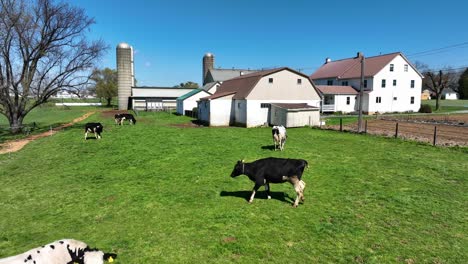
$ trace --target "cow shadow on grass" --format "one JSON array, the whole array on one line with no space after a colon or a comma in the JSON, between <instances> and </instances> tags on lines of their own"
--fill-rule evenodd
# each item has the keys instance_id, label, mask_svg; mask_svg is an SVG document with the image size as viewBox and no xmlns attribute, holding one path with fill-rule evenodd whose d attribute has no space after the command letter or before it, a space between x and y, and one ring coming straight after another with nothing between
<instances>
[{"instance_id":1,"label":"cow shadow on grass","mask_svg":"<svg viewBox=\"0 0 468 264\"><path fill-rule=\"evenodd\" d=\"M268 145L266 146L262 146L261 149L265 150L269 150L274 151L275 150L275 146L273 145Z\"/></svg>"},{"instance_id":2,"label":"cow shadow on grass","mask_svg":"<svg viewBox=\"0 0 468 264\"><path fill-rule=\"evenodd\" d=\"M252 193L252 191L235 191L231 192L227 191L221 191L220 194L221 197L229 196L234 197L242 198L246 200L247 201L249 200ZM282 192L274 192L270 191L271 197L271 199L278 200L286 203L290 203L295 200L286 193ZM268 199L265 191L258 191L255 196L255 199L264 200Z\"/></svg>"}]
</instances>

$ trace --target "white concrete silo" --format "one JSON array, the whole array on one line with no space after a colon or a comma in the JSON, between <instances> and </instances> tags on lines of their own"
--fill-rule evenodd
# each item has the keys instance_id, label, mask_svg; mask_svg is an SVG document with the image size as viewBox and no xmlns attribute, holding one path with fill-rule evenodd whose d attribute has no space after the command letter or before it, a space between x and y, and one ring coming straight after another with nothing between
<instances>
[{"instance_id":1,"label":"white concrete silo","mask_svg":"<svg viewBox=\"0 0 468 264\"><path fill-rule=\"evenodd\" d=\"M133 48L129 44L125 43L118 44L116 49L117 65L117 74L118 96L118 106L119 110L127 110L129 107L129 98L132 94L132 88L134 85L134 71L133 52Z\"/></svg>"}]
</instances>

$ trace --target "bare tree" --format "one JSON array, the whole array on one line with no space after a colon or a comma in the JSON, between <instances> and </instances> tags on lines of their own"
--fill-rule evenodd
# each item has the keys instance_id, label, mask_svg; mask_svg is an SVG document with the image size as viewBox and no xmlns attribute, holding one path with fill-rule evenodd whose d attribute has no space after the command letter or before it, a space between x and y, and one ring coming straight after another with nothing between
<instances>
[{"instance_id":1,"label":"bare tree","mask_svg":"<svg viewBox=\"0 0 468 264\"><path fill-rule=\"evenodd\" d=\"M102 41L88 41L84 34L95 21L86 16L83 9L71 6L69 4L50 0L0 0L0 113L6 116L9 121L12 133L17 133L21 131L24 117L34 108L44 103L54 94L61 90L72 90L78 87L84 87L88 81L94 64L107 48Z\"/></svg>"},{"instance_id":2,"label":"bare tree","mask_svg":"<svg viewBox=\"0 0 468 264\"><path fill-rule=\"evenodd\" d=\"M449 68L444 70L439 70L438 72L427 70L423 73L424 77L423 82L424 87L425 87L434 93L436 97L436 110L440 110L440 102L444 89L453 88L456 83L457 77L455 72Z\"/></svg>"}]
</instances>

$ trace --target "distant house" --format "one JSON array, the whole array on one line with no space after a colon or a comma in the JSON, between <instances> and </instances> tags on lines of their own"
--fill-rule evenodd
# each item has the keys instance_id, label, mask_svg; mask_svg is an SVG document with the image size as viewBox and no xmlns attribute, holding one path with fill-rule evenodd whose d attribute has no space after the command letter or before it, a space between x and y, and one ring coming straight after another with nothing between
<instances>
[{"instance_id":1,"label":"distant house","mask_svg":"<svg viewBox=\"0 0 468 264\"><path fill-rule=\"evenodd\" d=\"M454 91L454 90L450 88L447 88L442 91L442 98L446 100L457 100L459 96L458 97L458 93Z\"/></svg>"},{"instance_id":2,"label":"distant house","mask_svg":"<svg viewBox=\"0 0 468 264\"><path fill-rule=\"evenodd\" d=\"M349 86L335 86L317 85L318 90L322 93L323 97L322 108L321 107L322 112L335 112L350 113L355 112L358 110L356 102L358 93L353 87Z\"/></svg>"},{"instance_id":3,"label":"distant house","mask_svg":"<svg viewBox=\"0 0 468 264\"><path fill-rule=\"evenodd\" d=\"M177 113L181 115L184 115L185 111L188 110L192 111L194 109L193 108L197 107L197 102L200 98L209 96L212 94L202 89L194 89L194 90L177 98Z\"/></svg>"},{"instance_id":4,"label":"distant house","mask_svg":"<svg viewBox=\"0 0 468 264\"><path fill-rule=\"evenodd\" d=\"M416 112L420 109L422 79L423 77L401 52L394 53L365 58L364 82L363 111L367 113L402 112ZM357 57L333 61L327 58L324 64L314 73L310 76L316 85L341 86L343 90L349 90L349 85L357 91L360 89L361 65L361 60L362 56L359 52ZM323 109L332 108L332 101L329 100L321 106ZM352 105L352 99L350 95L350 107L357 109L356 105ZM357 104L359 100L354 100L355 104Z\"/></svg>"},{"instance_id":5,"label":"distant house","mask_svg":"<svg viewBox=\"0 0 468 264\"><path fill-rule=\"evenodd\" d=\"M269 70L255 72L224 81L213 95L200 99L198 106L198 116L200 120L207 123L212 126L223 126L236 125L248 127L253 127L265 125L284 125L288 127L310 125L319 125L319 110L321 98L312 81L306 75L285 67Z\"/></svg>"},{"instance_id":6,"label":"distant house","mask_svg":"<svg viewBox=\"0 0 468 264\"><path fill-rule=\"evenodd\" d=\"M218 81L214 81L216 82L210 82L205 84L201 89L211 94L214 94L219 86L220 86L222 82Z\"/></svg>"},{"instance_id":7,"label":"distant house","mask_svg":"<svg viewBox=\"0 0 468 264\"><path fill-rule=\"evenodd\" d=\"M429 100L431 99L431 95L432 93L427 89L425 89L421 94L421 100Z\"/></svg>"}]
</instances>

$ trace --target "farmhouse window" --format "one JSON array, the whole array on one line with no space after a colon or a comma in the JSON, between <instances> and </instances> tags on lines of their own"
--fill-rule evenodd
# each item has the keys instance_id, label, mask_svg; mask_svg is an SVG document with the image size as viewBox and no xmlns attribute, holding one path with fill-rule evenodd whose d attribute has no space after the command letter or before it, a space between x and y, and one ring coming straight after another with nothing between
<instances>
[{"instance_id":1,"label":"farmhouse window","mask_svg":"<svg viewBox=\"0 0 468 264\"><path fill-rule=\"evenodd\" d=\"M273 78L269 78L269 83L273 83Z\"/></svg>"},{"instance_id":2,"label":"farmhouse window","mask_svg":"<svg viewBox=\"0 0 468 264\"><path fill-rule=\"evenodd\" d=\"M261 108L270 108L271 104L267 103L261 103Z\"/></svg>"},{"instance_id":3,"label":"farmhouse window","mask_svg":"<svg viewBox=\"0 0 468 264\"><path fill-rule=\"evenodd\" d=\"M415 86L415 81L413 80L411 80L411 88L414 88Z\"/></svg>"},{"instance_id":4,"label":"farmhouse window","mask_svg":"<svg viewBox=\"0 0 468 264\"><path fill-rule=\"evenodd\" d=\"M414 104L414 97L413 95L410 99L410 104Z\"/></svg>"},{"instance_id":5,"label":"farmhouse window","mask_svg":"<svg viewBox=\"0 0 468 264\"><path fill-rule=\"evenodd\" d=\"M381 103L381 97L376 97L376 103Z\"/></svg>"},{"instance_id":6,"label":"farmhouse window","mask_svg":"<svg viewBox=\"0 0 468 264\"><path fill-rule=\"evenodd\" d=\"M327 80L327 85L329 86L333 85L333 80Z\"/></svg>"},{"instance_id":7,"label":"farmhouse window","mask_svg":"<svg viewBox=\"0 0 468 264\"><path fill-rule=\"evenodd\" d=\"M300 85L302 84L302 79L297 79L297 84Z\"/></svg>"},{"instance_id":8,"label":"farmhouse window","mask_svg":"<svg viewBox=\"0 0 468 264\"><path fill-rule=\"evenodd\" d=\"M367 80L364 80L364 88L367 88Z\"/></svg>"},{"instance_id":9,"label":"farmhouse window","mask_svg":"<svg viewBox=\"0 0 468 264\"><path fill-rule=\"evenodd\" d=\"M382 79L381 86L383 88L387 87L386 86L386 80L384 79Z\"/></svg>"},{"instance_id":10,"label":"farmhouse window","mask_svg":"<svg viewBox=\"0 0 468 264\"><path fill-rule=\"evenodd\" d=\"M390 64L390 72L393 72L394 70L394 64Z\"/></svg>"},{"instance_id":11,"label":"farmhouse window","mask_svg":"<svg viewBox=\"0 0 468 264\"><path fill-rule=\"evenodd\" d=\"M342 86L348 86L348 81L343 81L342 84Z\"/></svg>"},{"instance_id":12,"label":"farmhouse window","mask_svg":"<svg viewBox=\"0 0 468 264\"><path fill-rule=\"evenodd\" d=\"M396 86L397 84L397 80L393 80L393 86Z\"/></svg>"},{"instance_id":13,"label":"farmhouse window","mask_svg":"<svg viewBox=\"0 0 468 264\"><path fill-rule=\"evenodd\" d=\"M350 105L350 97L346 97L346 104L349 105Z\"/></svg>"},{"instance_id":14,"label":"farmhouse window","mask_svg":"<svg viewBox=\"0 0 468 264\"><path fill-rule=\"evenodd\" d=\"M241 106L241 103L238 103L238 108L242 107Z\"/></svg>"},{"instance_id":15,"label":"farmhouse window","mask_svg":"<svg viewBox=\"0 0 468 264\"><path fill-rule=\"evenodd\" d=\"M408 64L405 64L404 67L404 72L408 72Z\"/></svg>"}]
</instances>

